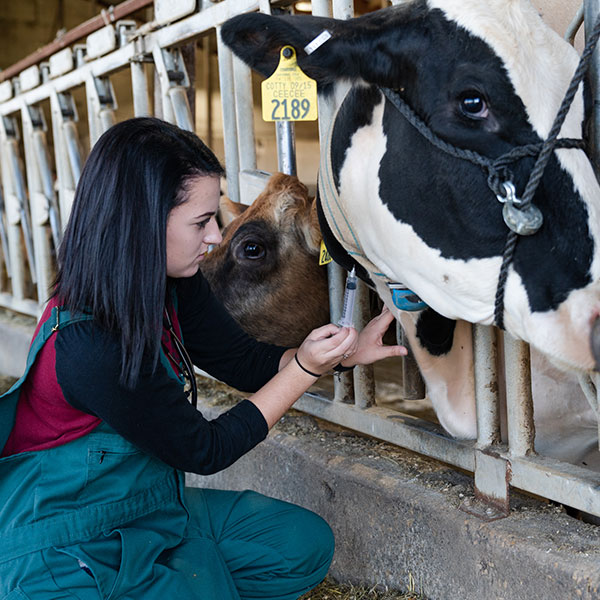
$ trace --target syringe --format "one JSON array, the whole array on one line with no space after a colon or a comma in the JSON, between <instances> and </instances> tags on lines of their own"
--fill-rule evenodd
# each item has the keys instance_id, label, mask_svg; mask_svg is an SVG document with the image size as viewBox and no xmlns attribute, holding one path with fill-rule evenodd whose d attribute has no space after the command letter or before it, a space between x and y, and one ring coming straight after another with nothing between
<instances>
[{"instance_id":1,"label":"syringe","mask_svg":"<svg viewBox=\"0 0 600 600\"><path fill-rule=\"evenodd\" d=\"M337 325L343 327L353 327L353 315L354 305L357 288L357 278L355 274L355 269L354 267L350 273L349 273L346 281L343 308L341 318Z\"/></svg>"}]
</instances>

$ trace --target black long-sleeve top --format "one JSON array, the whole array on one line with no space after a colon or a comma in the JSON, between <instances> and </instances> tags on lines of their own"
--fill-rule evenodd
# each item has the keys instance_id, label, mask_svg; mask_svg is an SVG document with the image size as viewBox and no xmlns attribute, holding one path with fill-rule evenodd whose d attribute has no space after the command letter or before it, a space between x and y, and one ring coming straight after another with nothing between
<instances>
[{"instance_id":1,"label":"black long-sleeve top","mask_svg":"<svg viewBox=\"0 0 600 600\"><path fill-rule=\"evenodd\" d=\"M169 373L163 361L154 367L150 360L145 360L135 389L128 389L120 384L121 352L118 338L102 329L92 321L82 321L61 329L54 339L56 379L65 400L71 407L104 421L118 433L141 449L161 459L173 467L190 472L209 474L224 469L266 437L268 429L265 419L253 403L244 400L214 420L208 421L189 402L180 383ZM206 280L199 273L193 278L176 280L177 315L186 348L196 366L239 390L252 392L257 390L276 374L284 348L257 342L242 330L212 293ZM45 348L36 362L44 359Z\"/></svg>"}]
</instances>

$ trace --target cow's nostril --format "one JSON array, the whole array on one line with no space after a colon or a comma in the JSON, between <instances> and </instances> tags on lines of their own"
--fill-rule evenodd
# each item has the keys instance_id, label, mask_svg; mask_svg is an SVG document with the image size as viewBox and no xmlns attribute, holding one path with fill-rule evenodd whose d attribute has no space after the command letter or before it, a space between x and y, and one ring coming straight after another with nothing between
<instances>
[{"instance_id":1,"label":"cow's nostril","mask_svg":"<svg viewBox=\"0 0 600 600\"><path fill-rule=\"evenodd\" d=\"M592 353L595 361L595 367L596 371L600 371L600 317L596 317L592 327L590 340Z\"/></svg>"}]
</instances>

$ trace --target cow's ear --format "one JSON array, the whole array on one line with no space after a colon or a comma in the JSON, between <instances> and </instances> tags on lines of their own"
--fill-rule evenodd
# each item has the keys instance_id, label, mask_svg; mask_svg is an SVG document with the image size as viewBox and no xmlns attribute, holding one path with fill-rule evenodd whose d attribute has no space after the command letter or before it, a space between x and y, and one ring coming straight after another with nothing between
<instances>
[{"instance_id":1,"label":"cow's ear","mask_svg":"<svg viewBox=\"0 0 600 600\"><path fill-rule=\"evenodd\" d=\"M224 228L229 225L232 221L242 214L248 207L248 206L241 203L236 203L226 196L221 196L219 203L219 217L222 228Z\"/></svg>"},{"instance_id":2,"label":"cow's ear","mask_svg":"<svg viewBox=\"0 0 600 600\"><path fill-rule=\"evenodd\" d=\"M410 4L372 13L354 19L342 20L308 16L272 16L256 13L239 15L229 20L222 26L221 35L224 42L238 56L251 67L266 76L271 75L278 65L281 47L291 44L296 50L298 63L306 74L317 81L321 92L336 80L343 79L355 80L362 79L371 83L390 85L397 82L399 74L407 67L407 57L418 55L423 49L424 35L412 25L421 15ZM332 37L311 54L307 54L304 48L326 29Z\"/></svg>"},{"instance_id":3,"label":"cow's ear","mask_svg":"<svg viewBox=\"0 0 600 600\"><path fill-rule=\"evenodd\" d=\"M340 28L339 22L332 19L304 16L287 17L273 16L257 13L249 13L236 16L224 23L221 29L221 36L224 43L249 66L265 76L269 76L275 71L280 59L280 51L283 46L290 45L296 49L299 62L303 62L303 58L307 56L304 47L322 31Z\"/></svg>"}]
</instances>

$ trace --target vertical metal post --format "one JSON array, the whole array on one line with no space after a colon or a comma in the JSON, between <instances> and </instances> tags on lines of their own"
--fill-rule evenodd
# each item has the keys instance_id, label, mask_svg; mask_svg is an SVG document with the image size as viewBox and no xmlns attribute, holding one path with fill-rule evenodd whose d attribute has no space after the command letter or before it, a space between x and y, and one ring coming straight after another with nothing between
<instances>
[{"instance_id":1,"label":"vertical metal post","mask_svg":"<svg viewBox=\"0 0 600 600\"><path fill-rule=\"evenodd\" d=\"M134 110L135 117L150 116L150 106L147 76L145 62L150 59L145 50L144 41L144 37L137 37L134 42L136 52L135 56L131 59L131 69L132 91Z\"/></svg>"},{"instance_id":2,"label":"vertical metal post","mask_svg":"<svg viewBox=\"0 0 600 600\"><path fill-rule=\"evenodd\" d=\"M239 181L239 172L240 168L239 161L238 136L236 120L235 97L233 74L233 61L231 52L222 41L220 33L220 27L216 27L219 74L222 107L225 160L227 167L227 194L233 202L240 202Z\"/></svg>"},{"instance_id":3,"label":"vertical metal post","mask_svg":"<svg viewBox=\"0 0 600 600\"><path fill-rule=\"evenodd\" d=\"M328 277L331 323L337 323L341 318L345 285L345 277L346 273L340 266L333 262L327 264L328 272ZM353 376L353 372L344 372L334 376L334 401L340 402L351 403L354 397Z\"/></svg>"},{"instance_id":4,"label":"vertical metal post","mask_svg":"<svg viewBox=\"0 0 600 600\"><path fill-rule=\"evenodd\" d=\"M61 217L61 226L63 230L66 226L75 194L75 189L81 173L82 165L81 149L76 126L78 118L74 100L70 92L57 93L55 91L50 95L51 116L54 146L54 151L58 189L59 212Z\"/></svg>"},{"instance_id":5,"label":"vertical metal post","mask_svg":"<svg viewBox=\"0 0 600 600\"><path fill-rule=\"evenodd\" d=\"M509 446L509 453L515 456L524 456L534 451L535 426L533 420L533 409L530 370L530 353L529 346L524 342L516 339L505 332L504 337L507 419Z\"/></svg>"},{"instance_id":6,"label":"vertical metal post","mask_svg":"<svg viewBox=\"0 0 600 600\"><path fill-rule=\"evenodd\" d=\"M276 132L278 163L278 169L280 172L292 175L296 175L297 171L295 145L295 127L293 122L287 121L276 121Z\"/></svg>"},{"instance_id":7,"label":"vertical metal post","mask_svg":"<svg viewBox=\"0 0 600 600\"><path fill-rule=\"evenodd\" d=\"M600 46L597 46L593 54L591 66L589 73L590 90L592 95L591 135L590 136L590 153L596 172L600 166L600 103L598 102L600 98ZM600 0L585 0L584 5L584 19L586 39L590 35L600 11Z\"/></svg>"},{"instance_id":8,"label":"vertical metal post","mask_svg":"<svg viewBox=\"0 0 600 600\"><path fill-rule=\"evenodd\" d=\"M250 68L243 63L238 57L233 56L232 63L235 92L235 105L236 121L238 137L238 151L240 171L251 171L256 169L257 165L255 143L254 115L253 106L252 77Z\"/></svg>"},{"instance_id":9,"label":"vertical metal post","mask_svg":"<svg viewBox=\"0 0 600 600\"><path fill-rule=\"evenodd\" d=\"M359 365L355 367L353 374L354 378L354 387L355 405L360 408L366 408L375 405L375 391L374 370L373 365ZM355 308L355 326L359 331L367 324L371 317L371 313L369 289L364 282L359 281Z\"/></svg>"},{"instance_id":10,"label":"vertical metal post","mask_svg":"<svg viewBox=\"0 0 600 600\"><path fill-rule=\"evenodd\" d=\"M482 448L497 444L501 441L499 402L497 371L497 345L495 329L491 326L473 325L473 344L474 366L475 392L477 411L477 418L478 446Z\"/></svg>"},{"instance_id":11,"label":"vertical metal post","mask_svg":"<svg viewBox=\"0 0 600 600\"><path fill-rule=\"evenodd\" d=\"M8 250L11 262L11 277L12 297L17 301L23 300L26 295L25 291L26 287L25 278L26 273L25 256L22 251L20 224L20 205L15 185L14 176L12 172L12 164L9 133L13 136L16 132L12 131L8 132L5 119L0 119L0 156L2 176L2 182L6 219ZM11 121L11 127L15 127Z\"/></svg>"},{"instance_id":12,"label":"vertical metal post","mask_svg":"<svg viewBox=\"0 0 600 600\"><path fill-rule=\"evenodd\" d=\"M422 377L406 336L400 322L396 320L396 338L397 344L405 346L408 350L408 354L401 358L402 381L401 386L401 398L408 400L415 400L425 398L425 384Z\"/></svg>"},{"instance_id":13,"label":"vertical metal post","mask_svg":"<svg viewBox=\"0 0 600 600\"><path fill-rule=\"evenodd\" d=\"M29 206L31 217L31 230L35 260L38 297L39 303L44 303L48 296L53 277L50 245L45 225L49 221L50 195L53 201L54 192L51 173L46 171L50 169L47 159L47 150L45 140L43 115L38 108L24 105L21 111L27 180L27 184L29 195Z\"/></svg>"}]
</instances>

